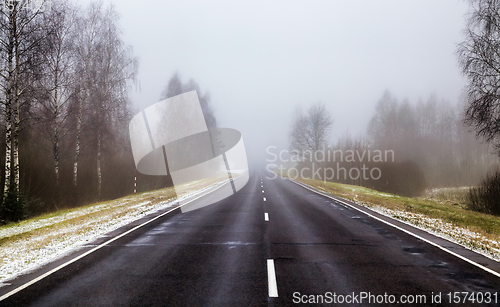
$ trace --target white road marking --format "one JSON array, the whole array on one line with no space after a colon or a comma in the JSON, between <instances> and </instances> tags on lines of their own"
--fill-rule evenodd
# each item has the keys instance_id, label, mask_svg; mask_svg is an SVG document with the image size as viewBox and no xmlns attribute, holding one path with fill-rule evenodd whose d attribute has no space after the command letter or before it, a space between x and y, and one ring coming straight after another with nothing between
<instances>
[{"instance_id":1,"label":"white road marking","mask_svg":"<svg viewBox=\"0 0 500 307\"><path fill-rule=\"evenodd\" d=\"M264 218L265 216L265 221L269 221L269 216L267 212L266 211Z\"/></svg>"},{"instance_id":2,"label":"white road marking","mask_svg":"<svg viewBox=\"0 0 500 307\"><path fill-rule=\"evenodd\" d=\"M316 191L301 183L290 180L293 182L315 193L332 199L349 207L361 212L366 215L406 233L419 239L444 251L477 267L498 277L500 277L500 273L486 267L448 249L440 245L413 233L412 232L373 215L341 200L332 197L328 195L322 194Z\"/></svg>"},{"instance_id":3,"label":"white road marking","mask_svg":"<svg viewBox=\"0 0 500 307\"><path fill-rule=\"evenodd\" d=\"M264 193L264 190L262 190L262 193Z\"/></svg>"},{"instance_id":4,"label":"white road marking","mask_svg":"<svg viewBox=\"0 0 500 307\"><path fill-rule=\"evenodd\" d=\"M132 232L162 217L173 211L215 191L226 184L224 184L215 189L201 195L187 202L182 205L167 211L127 231L105 242L82 254L64 263L32 280L24 284L5 294L0 297L0 301L1 301L17 293L41 280L50 275L69 265L70 264L75 262L94 252L111 243Z\"/></svg>"},{"instance_id":5,"label":"white road marking","mask_svg":"<svg viewBox=\"0 0 500 307\"><path fill-rule=\"evenodd\" d=\"M268 277L268 281L269 297L278 297L278 292L276 279L274 261L273 259L268 259L267 262Z\"/></svg>"},{"instance_id":6,"label":"white road marking","mask_svg":"<svg viewBox=\"0 0 500 307\"><path fill-rule=\"evenodd\" d=\"M264 196L263 201L266 201L266 197L265 198Z\"/></svg>"}]
</instances>

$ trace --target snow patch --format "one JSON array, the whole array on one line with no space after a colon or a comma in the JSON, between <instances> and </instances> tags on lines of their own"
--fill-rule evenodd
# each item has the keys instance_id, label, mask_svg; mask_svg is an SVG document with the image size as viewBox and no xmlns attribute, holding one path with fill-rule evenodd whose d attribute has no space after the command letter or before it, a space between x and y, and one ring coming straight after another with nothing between
<instances>
[{"instance_id":1,"label":"snow patch","mask_svg":"<svg viewBox=\"0 0 500 307\"><path fill-rule=\"evenodd\" d=\"M357 200L356 203L384 215L398 220L404 223L425 231L432 234L465 247L496 261L500 261L500 244L498 241L492 240L478 233L473 231L436 218L432 218L428 217L423 214L408 212L400 210L395 210L375 205L365 203Z\"/></svg>"},{"instance_id":2,"label":"snow patch","mask_svg":"<svg viewBox=\"0 0 500 307\"><path fill-rule=\"evenodd\" d=\"M56 216L23 222L0 230L0 238L26 234L26 238L6 242L0 246L0 287L7 285L9 281L20 275L28 273L70 254L106 234L150 214L178 206L179 201L202 193L225 183L225 181L209 185L200 189L195 189L199 181L185 185L186 193L177 199L172 198L152 204L152 200L140 200L153 196L159 192L150 192L117 201L111 201L62 214ZM103 212L96 217L85 218L85 216L96 212ZM32 231L39 231L39 234L28 234ZM133 200L138 202L129 205ZM51 227L59 223L64 224ZM186 190L186 186L192 188ZM75 218L75 222L70 221Z\"/></svg>"}]
</instances>

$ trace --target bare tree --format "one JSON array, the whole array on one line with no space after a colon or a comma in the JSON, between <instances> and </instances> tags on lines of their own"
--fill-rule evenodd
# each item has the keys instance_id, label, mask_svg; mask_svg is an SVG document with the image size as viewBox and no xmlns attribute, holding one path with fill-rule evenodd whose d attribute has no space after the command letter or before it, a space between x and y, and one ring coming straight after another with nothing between
<instances>
[{"instance_id":1,"label":"bare tree","mask_svg":"<svg viewBox=\"0 0 500 307\"><path fill-rule=\"evenodd\" d=\"M192 79L190 79L187 84L183 85L184 92L188 92L194 90L197 92L204 117L208 128L215 128L217 125L216 117L212 108L211 101L210 93L207 91L203 94L197 82Z\"/></svg>"},{"instance_id":2,"label":"bare tree","mask_svg":"<svg viewBox=\"0 0 500 307\"><path fill-rule=\"evenodd\" d=\"M376 106L375 113L369 124L367 134L376 143L382 147L389 148L393 147L393 143L396 137L398 128L398 101L394 98L390 92L386 90Z\"/></svg>"},{"instance_id":3,"label":"bare tree","mask_svg":"<svg viewBox=\"0 0 500 307\"><path fill-rule=\"evenodd\" d=\"M77 17L77 11L66 2L62 1L57 1L53 6L45 21L51 30L45 41L46 50L43 53L43 68L44 76L40 81L40 86L44 94L39 104L40 112L44 117L40 120L43 124L42 135L48 139L53 160L53 164L56 186L59 186L61 151L61 142L68 132L67 121L69 114L68 105L70 100L75 93L74 89L76 80L75 60L75 47L74 43L75 33L75 24Z\"/></svg>"},{"instance_id":4,"label":"bare tree","mask_svg":"<svg viewBox=\"0 0 500 307\"><path fill-rule=\"evenodd\" d=\"M162 100L175 96L179 95L183 93L183 86L180 75L178 72L174 72L174 73L170 78L168 83L166 87L160 96L160 100Z\"/></svg>"},{"instance_id":5,"label":"bare tree","mask_svg":"<svg viewBox=\"0 0 500 307\"><path fill-rule=\"evenodd\" d=\"M310 107L306 115L298 114L293 122L291 134L291 149L297 151L302 155L307 153L312 154L320 149L327 144L328 134L333 122L331 115L326 109L324 104L318 103Z\"/></svg>"},{"instance_id":6,"label":"bare tree","mask_svg":"<svg viewBox=\"0 0 500 307\"><path fill-rule=\"evenodd\" d=\"M81 84L78 86L79 94L77 101L75 141L75 150L73 162L73 185L77 187L78 179L78 165L81 152L82 122L84 109L88 106L90 81L92 77L92 61L98 54L100 47L104 42L104 36L102 35L103 21L103 2L92 2L85 10L83 14L77 19L77 33L79 34L76 39L77 48L76 53L78 61L79 75Z\"/></svg>"},{"instance_id":7,"label":"bare tree","mask_svg":"<svg viewBox=\"0 0 500 307\"><path fill-rule=\"evenodd\" d=\"M31 6L42 2L36 1L28 5L20 1L9 1L0 6L0 124L5 137L0 139L5 148L5 182L1 182L5 192L0 194L3 200L0 206L0 222L22 218L24 196L41 200L29 208L29 214L36 214L57 209L59 202L69 200L75 205L97 200L97 195L107 198L123 196L131 191L127 186L127 179L135 169L126 131L131 114L130 102L127 95L128 91L137 71L137 60L132 54L132 50L122 42L116 11L111 7L104 7L101 1L92 3L83 10L75 7L67 0L52 0L52 9L43 11L45 4L37 8ZM146 181L146 188L153 188ZM78 183L78 189L71 188ZM22 188L23 197L19 197Z\"/></svg>"},{"instance_id":8,"label":"bare tree","mask_svg":"<svg viewBox=\"0 0 500 307\"><path fill-rule=\"evenodd\" d=\"M465 40L458 47L459 62L463 72L468 80L467 90L468 98L468 104L465 115L466 122L471 125L478 135L483 136L489 141L494 140L500 133L500 11L500 0L470 0L471 11L465 32Z\"/></svg>"},{"instance_id":9,"label":"bare tree","mask_svg":"<svg viewBox=\"0 0 500 307\"><path fill-rule=\"evenodd\" d=\"M308 122L307 116L304 115L300 109L297 109L295 113L292 125L292 129L290 135L291 141L290 148L292 151L295 150L301 153L311 148L310 147L308 141L308 134L307 130Z\"/></svg>"},{"instance_id":10,"label":"bare tree","mask_svg":"<svg viewBox=\"0 0 500 307\"><path fill-rule=\"evenodd\" d=\"M5 139L6 137L4 197L13 194L12 200L17 203L19 191L19 136L21 120L20 112L22 104L31 102L29 95L34 80L40 76L40 43L45 35L43 24L41 20L42 9L45 5L45 1L42 1L41 6L27 9L19 1L12 1L0 6L0 91L2 95L1 100L5 117Z\"/></svg>"},{"instance_id":11,"label":"bare tree","mask_svg":"<svg viewBox=\"0 0 500 307\"><path fill-rule=\"evenodd\" d=\"M95 111L93 115L95 124L97 145L96 153L98 185L98 195L101 196L102 186L102 173L103 157L102 153L105 137L113 136L113 129L112 125L119 115L124 113L128 109L127 90L129 81L134 81L137 72L138 60L133 56L131 47L125 45L120 36L121 32L118 26L118 14L111 5L104 13L103 18L103 26L101 29L104 38L103 42L99 47L99 52L96 57L94 62L92 87L93 91L91 103Z\"/></svg>"},{"instance_id":12,"label":"bare tree","mask_svg":"<svg viewBox=\"0 0 500 307\"><path fill-rule=\"evenodd\" d=\"M183 93L191 91L196 90L204 116L206 123L208 128L213 128L217 127L217 123L215 115L211 105L211 100L209 91L202 93L201 88L195 80L191 79L186 83L182 82L180 74L176 71L171 77L166 87L160 96L160 100L162 100L175 96L179 95Z\"/></svg>"}]
</instances>

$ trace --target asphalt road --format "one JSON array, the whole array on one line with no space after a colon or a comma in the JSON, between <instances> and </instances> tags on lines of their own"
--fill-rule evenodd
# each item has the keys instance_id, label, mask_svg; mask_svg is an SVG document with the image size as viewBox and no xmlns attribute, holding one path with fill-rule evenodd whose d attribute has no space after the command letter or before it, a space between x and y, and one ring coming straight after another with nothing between
<instances>
[{"instance_id":1,"label":"asphalt road","mask_svg":"<svg viewBox=\"0 0 500 307\"><path fill-rule=\"evenodd\" d=\"M185 213L175 211L148 224L71 264L0 302L0 306L290 306L299 301L313 303L323 298L325 303L332 299L348 301L357 306L386 306L389 299L414 301L414 306L448 305L449 299L464 300L455 291L491 293L491 301L500 299L500 278L485 271L417 238L340 203L306 189L288 180L269 180L254 170L247 185L236 194L213 205ZM468 301L453 306L485 306L486 297L482 296L483 303ZM370 304L367 297L360 302L362 293L372 295L371 302L379 300L380 304ZM27 276L15 281L11 288L26 282ZM432 303L433 298L441 297L441 304ZM203 202L213 196L209 195L195 201Z\"/></svg>"}]
</instances>

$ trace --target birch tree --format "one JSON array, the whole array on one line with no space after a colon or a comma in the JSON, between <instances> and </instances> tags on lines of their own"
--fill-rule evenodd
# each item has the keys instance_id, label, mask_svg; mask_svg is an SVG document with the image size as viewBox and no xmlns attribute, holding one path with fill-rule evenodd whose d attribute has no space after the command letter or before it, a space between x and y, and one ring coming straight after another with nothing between
<instances>
[{"instance_id":1,"label":"birch tree","mask_svg":"<svg viewBox=\"0 0 500 307\"><path fill-rule=\"evenodd\" d=\"M207 91L203 93L198 83L194 79L190 79L187 83L183 83L180 75L178 72L174 72L164 90L160 96L160 100L162 100L175 96L179 95L183 93L195 90L197 93L204 117L208 128L213 128L217 127L217 121L213 109L211 105L211 100L210 93Z\"/></svg>"},{"instance_id":2,"label":"birch tree","mask_svg":"<svg viewBox=\"0 0 500 307\"><path fill-rule=\"evenodd\" d=\"M105 139L113 136L113 125L128 108L127 99L127 90L130 82L135 80L138 64L138 60L133 56L131 47L125 45L120 36L121 32L118 26L118 15L112 6L102 12L102 22L101 33L103 38L102 42L98 47L99 51L95 58L93 63L92 82L93 93L91 101L94 112L94 120L96 132L96 168L98 184L98 196L101 197L102 187L102 171L104 162L102 153Z\"/></svg>"},{"instance_id":3,"label":"birch tree","mask_svg":"<svg viewBox=\"0 0 500 307\"><path fill-rule=\"evenodd\" d=\"M40 43L45 35L43 25L40 21L41 15L45 9L45 1L41 1L41 5L37 7L33 6L28 7L17 1L9 1L0 7L0 50L1 74L0 89L3 108L5 116L5 151L4 192L4 207L8 195L12 202L10 210L14 219L21 218L17 209L19 197L19 134L21 118L20 111L22 103L31 103L28 94L33 81L40 76L39 72L40 54Z\"/></svg>"},{"instance_id":4,"label":"birch tree","mask_svg":"<svg viewBox=\"0 0 500 307\"><path fill-rule=\"evenodd\" d=\"M79 89L79 96L77 100L78 106L77 105L75 140L75 149L73 161L73 185L76 187L78 183L78 165L81 151L82 124L84 109L87 107L89 99L89 83L91 79L92 69L92 62L98 54L100 47L103 43L104 38L102 34L103 20L102 12L103 8L103 2L92 2L84 11L77 21L77 33L79 34L76 39L76 53L79 71L78 75L81 83L78 87Z\"/></svg>"},{"instance_id":5,"label":"birch tree","mask_svg":"<svg viewBox=\"0 0 500 307\"><path fill-rule=\"evenodd\" d=\"M42 120L45 124L46 130L43 134L49 141L51 154L53 159L53 169L57 187L59 184L60 172L59 168L61 157L61 143L68 132L67 123L67 119L69 115L68 109L68 105L71 98L75 93L76 72L75 67L75 47L74 43L75 35L75 24L77 17L77 10L64 1L57 1L53 6L49 16L45 20L48 26L51 30L50 33L44 41L46 49L43 53L43 64L44 77L41 79L40 86L44 95L39 106L41 113L45 115Z\"/></svg>"},{"instance_id":6,"label":"birch tree","mask_svg":"<svg viewBox=\"0 0 500 307\"><path fill-rule=\"evenodd\" d=\"M326 146L329 132L333 124L333 120L330 113L326 109L324 104L318 103L311 106L306 115L298 114L293 122L291 134L291 149L299 152L303 156L306 154L313 154L324 146Z\"/></svg>"},{"instance_id":7,"label":"birch tree","mask_svg":"<svg viewBox=\"0 0 500 307\"><path fill-rule=\"evenodd\" d=\"M477 135L485 137L489 141L494 141L500 134L500 21L500 1L496 0L470 0L471 10L465 31L465 40L458 47L459 62L463 73L467 78L468 82L467 87L468 104L465 115L466 122L476 131Z\"/></svg>"}]
</instances>

